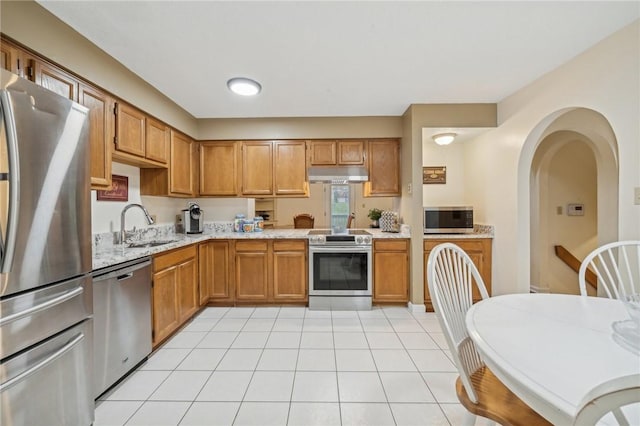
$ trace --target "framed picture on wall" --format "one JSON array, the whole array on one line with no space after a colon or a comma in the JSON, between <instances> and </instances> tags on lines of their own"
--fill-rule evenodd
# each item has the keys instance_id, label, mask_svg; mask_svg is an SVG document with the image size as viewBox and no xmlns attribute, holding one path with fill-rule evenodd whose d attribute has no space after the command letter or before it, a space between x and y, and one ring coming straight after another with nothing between
<instances>
[{"instance_id":1,"label":"framed picture on wall","mask_svg":"<svg viewBox=\"0 0 640 426\"><path fill-rule=\"evenodd\" d=\"M423 184L446 184L446 166L428 166L423 168Z\"/></svg>"},{"instance_id":2,"label":"framed picture on wall","mask_svg":"<svg viewBox=\"0 0 640 426\"><path fill-rule=\"evenodd\" d=\"M107 190L97 190L97 200L102 201L128 201L128 176L112 175L112 185L111 189Z\"/></svg>"}]
</instances>

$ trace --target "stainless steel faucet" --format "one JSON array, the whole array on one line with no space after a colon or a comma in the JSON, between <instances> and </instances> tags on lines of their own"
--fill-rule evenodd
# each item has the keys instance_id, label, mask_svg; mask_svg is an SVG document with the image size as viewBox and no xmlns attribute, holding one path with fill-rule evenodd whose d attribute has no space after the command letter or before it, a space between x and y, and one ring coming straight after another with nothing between
<instances>
[{"instance_id":1,"label":"stainless steel faucet","mask_svg":"<svg viewBox=\"0 0 640 426\"><path fill-rule=\"evenodd\" d=\"M125 215L126 211L133 207L138 207L144 212L146 220L149 225L153 224L154 222L153 218L151 217L149 213L143 205L135 203L125 205L121 213L120 232L120 239L119 243L124 245L126 240L125 221Z\"/></svg>"}]
</instances>

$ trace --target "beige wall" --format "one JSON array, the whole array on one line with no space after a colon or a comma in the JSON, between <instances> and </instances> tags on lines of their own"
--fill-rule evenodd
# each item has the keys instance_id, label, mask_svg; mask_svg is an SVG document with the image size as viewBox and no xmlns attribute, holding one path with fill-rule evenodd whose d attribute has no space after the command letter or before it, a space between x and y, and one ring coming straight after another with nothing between
<instances>
[{"instance_id":1,"label":"beige wall","mask_svg":"<svg viewBox=\"0 0 640 426\"><path fill-rule=\"evenodd\" d=\"M540 188L540 210L541 220L547 225L538 229L546 241L545 247L546 261L540 265L540 282L549 292L556 293L579 294L577 275L554 254L554 245L562 245L579 259L582 259L597 246L597 174L595 156L585 140L575 139L575 135L571 141L555 140L562 145L551 157L548 163L540 170L544 182ZM567 207L569 203L584 203L584 216L568 216ZM559 206L562 210L562 214L556 213Z\"/></svg>"},{"instance_id":2,"label":"beige wall","mask_svg":"<svg viewBox=\"0 0 640 426\"><path fill-rule=\"evenodd\" d=\"M465 194L465 174L464 159L466 143L464 142L454 141L452 144L444 146L437 145L431 138L425 138L423 134L422 150L423 166L446 166L446 184L421 184L423 197L423 206L455 206L466 205Z\"/></svg>"},{"instance_id":3,"label":"beige wall","mask_svg":"<svg viewBox=\"0 0 640 426\"><path fill-rule=\"evenodd\" d=\"M132 104L172 126L193 137L197 137L196 119L145 81L134 74L118 62L49 12L32 0L25 1L1 1L0 6L0 28L3 33L38 53Z\"/></svg>"},{"instance_id":4,"label":"beige wall","mask_svg":"<svg viewBox=\"0 0 640 426\"><path fill-rule=\"evenodd\" d=\"M329 228L328 193L329 184L317 183L310 183L310 194L309 198L280 198L276 200L277 219L278 221L277 227L289 228L293 228L293 216L300 213L310 213L315 217L314 228ZM356 216L355 222L352 225L353 228L369 228L371 221L367 216L370 208L378 208L382 210L393 210L393 197L371 197L367 198L363 197L363 184L351 184L354 199L352 205L352 210Z\"/></svg>"},{"instance_id":5,"label":"beige wall","mask_svg":"<svg viewBox=\"0 0 640 426\"><path fill-rule=\"evenodd\" d=\"M528 292L530 283L530 220L529 216L530 200L529 186L531 165L539 142L538 125L548 121L559 112L579 107L587 108L601 114L610 123L617 145L617 157L619 161L618 190L614 197L618 213L616 217L602 218L615 225L616 239L640 239L640 206L633 205L633 188L640 186L640 129L638 122L640 111L640 23L636 21L573 59L510 96L498 104L499 127L476 138L469 146L466 186L474 204L482 215L478 221L495 225L493 277L494 294Z\"/></svg>"},{"instance_id":6,"label":"beige wall","mask_svg":"<svg viewBox=\"0 0 640 426\"><path fill-rule=\"evenodd\" d=\"M402 137L402 122L401 117L381 117L302 117L268 118L209 119L198 119L198 136L200 140L216 139L220 140L265 139L362 138Z\"/></svg>"},{"instance_id":7,"label":"beige wall","mask_svg":"<svg viewBox=\"0 0 640 426\"><path fill-rule=\"evenodd\" d=\"M423 162L431 163L432 159L428 155L423 158L423 128L472 128L495 127L497 120L496 104L432 104L426 105L414 104L409 107L403 116L402 163L401 181L402 185L402 198L400 202L400 214L403 221L411 226L411 246L410 299L413 304L423 304L424 296L423 237L423 209L422 170Z\"/></svg>"}]
</instances>

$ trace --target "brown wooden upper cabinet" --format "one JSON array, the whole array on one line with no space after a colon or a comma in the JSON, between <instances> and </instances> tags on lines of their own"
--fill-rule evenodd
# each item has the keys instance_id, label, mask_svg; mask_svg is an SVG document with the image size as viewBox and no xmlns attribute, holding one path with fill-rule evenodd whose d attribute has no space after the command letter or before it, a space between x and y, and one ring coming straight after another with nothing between
<instances>
[{"instance_id":1,"label":"brown wooden upper cabinet","mask_svg":"<svg viewBox=\"0 0 640 426\"><path fill-rule=\"evenodd\" d=\"M199 143L199 194L205 196L238 196L238 144L234 141L207 141Z\"/></svg>"},{"instance_id":2,"label":"brown wooden upper cabinet","mask_svg":"<svg viewBox=\"0 0 640 426\"><path fill-rule=\"evenodd\" d=\"M144 167L140 169L140 190L142 195L170 196L171 197L190 197L195 196L196 192L194 175L196 174L195 163L195 152L193 140L187 136L170 128L170 151L168 168L146 168Z\"/></svg>"},{"instance_id":3,"label":"brown wooden upper cabinet","mask_svg":"<svg viewBox=\"0 0 640 426\"><path fill-rule=\"evenodd\" d=\"M131 154L135 156L144 158L145 154L145 136L146 128L145 121L146 117L144 113L134 107L123 102L117 102L115 106L116 124L115 155L119 153Z\"/></svg>"},{"instance_id":4,"label":"brown wooden upper cabinet","mask_svg":"<svg viewBox=\"0 0 640 426\"><path fill-rule=\"evenodd\" d=\"M108 189L111 185L111 174L112 168L111 147L114 131L114 125L112 109L114 101L110 96L101 91L83 83L79 84L79 103L83 105L89 109L89 120L90 124L89 133L91 163L91 189Z\"/></svg>"},{"instance_id":5,"label":"brown wooden upper cabinet","mask_svg":"<svg viewBox=\"0 0 640 426\"><path fill-rule=\"evenodd\" d=\"M400 144L398 139L381 139L379 140L370 140L368 143L368 159L369 181L364 184L364 197L383 196L401 196L400 177Z\"/></svg>"},{"instance_id":6,"label":"brown wooden upper cabinet","mask_svg":"<svg viewBox=\"0 0 640 426\"><path fill-rule=\"evenodd\" d=\"M145 152L145 158L164 164L168 164L169 160L170 144L170 128L163 123L150 117L146 117Z\"/></svg>"},{"instance_id":7,"label":"brown wooden upper cabinet","mask_svg":"<svg viewBox=\"0 0 640 426\"><path fill-rule=\"evenodd\" d=\"M0 66L4 69L14 73L22 76L20 68L21 62L20 53L21 55L21 50L15 46L8 42L3 39L0 44Z\"/></svg>"},{"instance_id":8,"label":"brown wooden upper cabinet","mask_svg":"<svg viewBox=\"0 0 640 426\"><path fill-rule=\"evenodd\" d=\"M121 162L143 168L167 167L169 161L170 147L170 128L163 123L148 116L140 110L119 100L115 105L116 128L115 149L113 153L113 158Z\"/></svg>"},{"instance_id":9,"label":"brown wooden upper cabinet","mask_svg":"<svg viewBox=\"0 0 640 426\"><path fill-rule=\"evenodd\" d=\"M40 60L35 60L35 83L58 94L74 101L78 101L79 84L79 80L70 74L54 66Z\"/></svg>"},{"instance_id":10,"label":"brown wooden upper cabinet","mask_svg":"<svg viewBox=\"0 0 640 426\"><path fill-rule=\"evenodd\" d=\"M306 165L306 145L304 141L273 141L274 155L274 163L273 167L274 185L274 192L276 196L308 196L308 189Z\"/></svg>"},{"instance_id":11,"label":"brown wooden upper cabinet","mask_svg":"<svg viewBox=\"0 0 640 426\"><path fill-rule=\"evenodd\" d=\"M360 165L366 164L366 152L364 140L309 140L310 160L310 166Z\"/></svg>"},{"instance_id":12,"label":"brown wooden upper cabinet","mask_svg":"<svg viewBox=\"0 0 640 426\"><path fill-rule=\"evenodd\" d=\"M242 169L241 178L241 195L247 195L268 196L273 195L273 143L270 141L243 141L241 144L241 165Z\"/></svg>"},{"instance_id":13,"label":"brown wooden upper cabinet","mask_svg":"<svg viewBox=\"0 0 640 426\"><path fill-rule=\"evenodd\" d=\"M194 170L193 159L193 141L188 137L172 129L171 132L170 156L171 162L169 169L170 175L169 192L176 195L193 196L195 192L193 174Z\"/></svg>"}]
</instances>

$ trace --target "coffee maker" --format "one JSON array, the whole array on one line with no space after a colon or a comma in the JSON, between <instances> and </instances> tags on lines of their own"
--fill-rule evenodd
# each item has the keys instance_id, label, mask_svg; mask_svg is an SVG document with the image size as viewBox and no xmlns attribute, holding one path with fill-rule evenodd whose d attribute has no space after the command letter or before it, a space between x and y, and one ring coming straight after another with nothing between
<instances>
[{"instance_id":1,"label":"coffee maker","mask_svg":"<svg viewBox=\"0 0 640 426\"><path fill-rule=\"evenodd\" d=\"M189 202L187 209L182 209L182 220L185 234L197 234L203 232L203 221L204 223L203 212L197 203Z\"/></svg>"}]
</instances>

